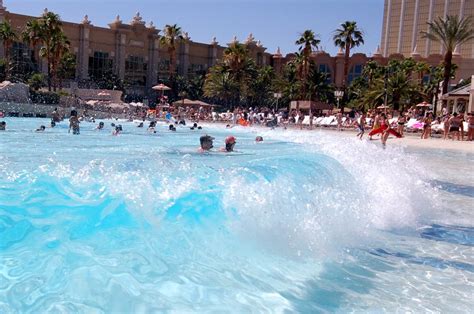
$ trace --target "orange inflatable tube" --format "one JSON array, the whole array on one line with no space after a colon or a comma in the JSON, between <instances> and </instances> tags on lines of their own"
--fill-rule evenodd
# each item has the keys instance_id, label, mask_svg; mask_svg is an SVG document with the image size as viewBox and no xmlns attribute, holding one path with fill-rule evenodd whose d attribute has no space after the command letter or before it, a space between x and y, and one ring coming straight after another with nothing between
<instances>
[{"instance_id":1,"label":"orange inflatable tube","mask_svg":"<svg viewBox=\"0 0 474 314\"><path fill-rule=\"evenodd\" d=\"M243 126L247 126L250 124L248 122L243 119L240 119L238 123Z\"/></svg>"}]
</instances>

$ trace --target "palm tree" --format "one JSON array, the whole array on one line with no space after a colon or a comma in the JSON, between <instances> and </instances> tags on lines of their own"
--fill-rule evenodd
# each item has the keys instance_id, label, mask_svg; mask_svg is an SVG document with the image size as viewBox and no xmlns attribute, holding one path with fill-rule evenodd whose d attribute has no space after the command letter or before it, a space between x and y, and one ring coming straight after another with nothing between
<instances>
[{"instance_id":1,"label":"palm tree","mask_svg":"<svg viewBox=\"0 0 474 314\"><path fill-rule=\"evenodd\" d=\"M462 45L462 44L474 39L474 32L473 21L471 16L460 19L458 16L451 16L449 15L444 18L440 17L432 22L428 22L428 32L421 32L423 37L441 43L445 50L444 61L444 65L443 94L447 93L448 89L448 85L451 77L452 57L453 52L457 46Z\"/></svg>"},{"instance_id":2,"label":"palm tree","mask_svg":"<svg viewBox=\"0 0 474 314\"><path fill-rule=\"evenodd\" d=\"M59 42L54 41L61 41L65 35L61 36L63 32L61 28L62 24L59 15L52 12L45 12L40 19L39 23L40 25L40 31L42 42L45 46L40 49L40 56L47 58L48 68L48 90L51 91L53 77L54 73L52 71L55 64L59 63L60 59L54 60L56 53L58 49Z\"/></svg>"},{"instance_id":3,"label":"palm tree","mask_svg":"<svg viewBox=\"0 0 474 314\"><path fill-rule=\"evenodd\" d=\"M178 40L182 40L184 39L181 27L178 27L176 23L173 25L166 25L163 31L163 36L160 37L160 44L167 48L170 60L169 73L169 78L173 77L175 73L176 55L176 49L177 49L176 45Z\"/></svg>"},{"instance_id":4,"label":"palm tree","mask_svg":"<svg viewBox=\"0 0 474 314\"><path fill-rule=\"evenodd\" d=\"M10 54L11 48L13 43L18 37L12 28L10 22L6 21L2 23L0 23L0 40L2 40L4 45L5 56L6 64L6 79L10 78L9 77L10 71Z\"/></svg>"},{"instance_id":5,"label":"palm tree","mask_svg":"<svg viewBox=\"0 0 474 314\"><path fill-rule=\"evenodd\" d=\"M39 67L40 62L39 55L39 51L36 50L37 46L43 43L42 27L41 26L40 22L37 20L31 20L27 22L22 34L22 39L24 42L29 44L31 48L34 52L34 57L38 67Z\"/></svg>"},{"instance_id":6,"label":"palm tree","mask_svg":"<svg viewBox=\"0 0 474 314\"><path fill-rule=\"evenodd\" d=\"M417 62L414 68L414 70L418 75L419 85L422 86L423 84L423 78L426 73L429 73L430 69L430 67L426 62L420 61L421 62Z\"/></svg>"},{"instance_id":7,"label":"palm tree","mask_svg":"<svg viewBox=\"0 0 474 314\"><path fill-rule=\"evenodd\" d=\"M299 54L296 54L296 58L295 61L298 66L298 71L300 79L303 81L302 88L303 88L302 93L304 96L306 93L306 83L305 83L308 78L310 69L310 59L313 49L318 49L318 45L320 44L320 40L316 38L316 36L312 30L306 30L300 34L300 38L295 42L296 45L300 45L299 50Z\"/></svg>"},{"instance_id":8,"label":"palm tree","mask_svg":"<svg viewBox=\"0 0 474 314\"><path fill-rule=\"evenodd\" d=\"M51 43L51 53L52 57L51 70L53 87L55 91L58 84L58 71L61 64L63 60L63 57L69 53L70 42L69 41L63 32L57 32L53 37Z\"/></svg>"},{"instance_id":9,"label":"palm tree","mask_svg":"<svg viewBox=\"0 0 474 314\"><path fill-rule=\"evenodd\" d=\"M335 46L339 47L345 51L344 58L344 74L343 87L345 87L348 75L349 60L350 54L350 50L355 47L359 46L364 43L363 35L362 31L358 29L356 21L347 21L342 23L340 28L335 31L333 38Z\"/></svg>"}]
</instances>

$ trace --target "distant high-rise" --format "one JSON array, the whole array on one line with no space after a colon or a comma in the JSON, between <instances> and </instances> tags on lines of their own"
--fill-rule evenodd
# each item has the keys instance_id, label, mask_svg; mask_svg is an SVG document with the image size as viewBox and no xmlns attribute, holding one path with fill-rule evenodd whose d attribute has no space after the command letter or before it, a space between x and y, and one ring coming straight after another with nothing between
<instances>
[{"instance_id":1,"label":"distant high-rise","mask_svg":"<svg viewBox=\"0 0 474 314\"><path fill-rule=\"evenodd\" d=\"M440 43L431 41L427 39L423 39L420 33L422 31L427 31L428 26L427 22L432 21L439 17L443 17L449 15L457 15L461 17L470 16L474 16L474 0L385 0L381 48L383 56L387 57L392 54L399 53L407 57L411 56L413 52L425 57L432 55L445 53ZM470 59L474 58L474 40L457 47L455 53L461 55L462 58Z\"/></svg>"}]
</instances>

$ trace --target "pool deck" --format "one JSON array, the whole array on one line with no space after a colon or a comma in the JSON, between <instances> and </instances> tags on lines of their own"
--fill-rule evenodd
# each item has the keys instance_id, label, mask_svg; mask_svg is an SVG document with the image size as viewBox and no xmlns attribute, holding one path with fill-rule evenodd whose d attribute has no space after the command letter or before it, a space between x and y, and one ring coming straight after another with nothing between
<instances>
[{"instance_id":1,"label":"pool deck","mask_svg":"<svg viewBox=\"0 0 474 314\"><path fill-rule=\"evenodd\" d=\"M390 136L388 142L387 140L387 145L399 145L406 146L414 148L435 149L444 149L460 151L460 152L473 153L474 155L474 141L454 141L451 139L445 140L438 136L427 139L420 139L421 133L405 133L405 137L398 139ZM347 137L355 137L356 133L355 131L347 129L343 131L339 131L331 129L322 128L318 128L314 130L330 134ZM363 140L368 140L368 132L365 132ZM374 137L374 142L380 141L380 137ZM465 135L465 139L467 138Z\"/></svg>"}]
</instances>

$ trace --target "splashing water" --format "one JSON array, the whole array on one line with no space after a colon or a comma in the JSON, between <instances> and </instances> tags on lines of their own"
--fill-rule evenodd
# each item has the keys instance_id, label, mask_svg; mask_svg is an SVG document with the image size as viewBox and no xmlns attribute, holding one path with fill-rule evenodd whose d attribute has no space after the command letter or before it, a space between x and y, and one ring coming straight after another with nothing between
<instances>
[{"instance_id":1,"label":"splashing water","mask_svg":"<svg viewBox=\"0 0 474 314\"><path fill-rule=\"evenodd\" d=\"M384 150L376 144L320 132L275 131L237 128L225 130L218 126L205 126L203 131L216 137L215 146L223 145L225 136L231 133L237 137L237 153L198 154L196 150L200 134L183 127L175 133L167 132L164 124L152 135L130 123L122 123L125 132L116 138L106 131L93 131L93 124L83 123L80 137L68 135L64 124L41 135L31 132L40 119L9 119L9 131L1 135L0 180L0 308L2 312L21 311L121 311L239 311L329 311L349 309L460 309L469 304L468 294L461 288L449 289L441 302L432 292L446 275L440 270L449 269L451 277L473 278L471 242L449 242L439 238L434 222L441 222L443 235L450 234L449 226L443 225L445 193L430 182L440 179L425 167L420 157L401 148L389 147ZM423 302L413 301L408 293L415 283L427 285ZM256 132L265 138L264 143L253 143ZM428 240L433 250L426 251ZM401 283L394 287L394 277Z\"/></svg>"}]
</instances>

